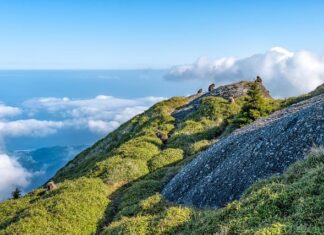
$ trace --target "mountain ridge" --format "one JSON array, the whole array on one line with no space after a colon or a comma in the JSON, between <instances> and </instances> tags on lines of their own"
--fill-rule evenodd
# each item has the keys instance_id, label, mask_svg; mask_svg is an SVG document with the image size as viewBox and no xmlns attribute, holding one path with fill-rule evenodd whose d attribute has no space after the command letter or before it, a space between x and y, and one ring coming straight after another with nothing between
<instances>
[{"instance_id":1,"label":"mountain ridge","mask_svg":"<svg viewBox=\"0 0 324 235\"><path fill-rule=\"evenodd\" d=\"M314 218L321 218L324 204L316 195L322 195L321 180L324 163L322 149L311 152L309 160L298 163L280 177L270 178L249 188L240 200L231 202L221 209L200 210L171 203L161 194L162 190L183 167L196 159L199 153L231 135L233 131L292 104L311 98L315 94L309 94L284 100L277 100L264 95L259 82L254 81L244 95L235 98L235 102L220 96L201 97L198 107L180 119L174 118L173 113L192 102L192 97L174 97L156 104L143 113L136 116L78 155L56 174L53 179L57 185L57 189L52 191L40 188L18 199L13 199L0 203L0 234L34 234L41 231L51 234L186 234L194 233L199 234L229 233L234 234L265 232L290 233L306 230L302 225L307 225L307 232L324 231L324 225ZM303 205L301 197L306 198L310 210L303 210L303 213L297 213ZM305 177L313 182L306 187L298 187L294 184L305 185ZM301 203L290 204L291 200ZM301 160L304 156L298 156ZM312 193L316 189L316 194Z\"/></svg>"}]
</instances>

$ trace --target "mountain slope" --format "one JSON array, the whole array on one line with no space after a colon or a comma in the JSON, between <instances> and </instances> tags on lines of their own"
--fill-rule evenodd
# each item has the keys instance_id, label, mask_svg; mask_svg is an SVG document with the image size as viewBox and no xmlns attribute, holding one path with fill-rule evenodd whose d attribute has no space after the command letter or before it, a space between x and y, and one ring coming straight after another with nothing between
<instances>
[{"instance_id":1,"label":"mountain slope","mask_svg":"<svg viewBox=\"0 0 324 235\"><path fill-rule=\"evenodd\" d=\"M104 234L223 234L269 234L273 235L280 234L324 234L324 228L324 149L314 149L308 156L306 160L298 162L293 165L281 176L275 176L259 182L255 184L248 190L244 194L239 201L234 201L223 208L219 209L214 209L198 210L188 207L178 206L168 202L159 194L139 200L134 208L132 216L117 217L117 219L106 228Z\"/></svg>"},{"instance_id":2,"label":"mountain slope","mask_svg":"<svg viewBox=\"0 0 324 235\"><path fill-rule=\"evenodd\" d=\"M290 165L296 161L302 159L312 146L324 145L324 95L320 95L315 97L291 106L288 108L278 111L267 118L258 120L252 124L244 127L235 132L226 138L224 138L207 150L197 156L198 157L181 171L177 176L173 178L163 191L163 195L170 200L178 203L200 207L219 207L223 206L234 199L238 199L241 194L252 184L258 180L276 174L281 173Z\"/></svg>"},{"instance_id":3,"label":"mountain slope","mask_svg":"<svg viewBox=\"0 0 324 235\"><path fill-rule=\"evenodd\" d=\"M157 104L142 114L138 115L80 154L59 171L53 178L59 189L45 193L45 189L39 189L17 200L9 200L0 204L0 234L39 234L39 230L51 234L91 234L95 233L112 234L139 234L192 233L213 233L225 226L233 233L243 231L257 231L257 227L266 228L276 221L281 216L280 211L273 207L270 200L257 200L259 197L249 197L240 210L232 209L231 205L226 209L198 211L192 208L178 206L166 201L160 193L173 176L177 174L183 166L195 159L198 153L224 138L234 130L270 113L303 99L299 97L288 100L275 100L265 95L257 82L249 82L249 89L240 96L235 97L235 102L211 93L200 99L196 108L179 120L173 115L198 97L175 97ZM268 212L269 219L262 224L260 222L263 218L262 204ZM254 214L251 206L261 205L260 214ZM301 220L300 224L312 225L303 217L295 217ZM243 215L242 221L235 226L236 222L233 218ZM305 204L317 211L311 200ZM286 225L283 220L278 221L280 229ZM313 229L322 229L316 220ZM267 189L259 193L268 198ZM316 182L314 188L321 186L321 181ZM319 178L317 174L305 177ZM288 190L289 180L283 188ZM306 191L297 191L302 194L306 197ZM273 183L265 183L266 189ZM217 221L212 220L215 216L219 216ZM241 86L231 86L241 90ZM257 193L256 188L251 195ZM315 195L308 191L311 197ZM324 195L319 190L320 196Z\"/></svg>"}]
</instances>

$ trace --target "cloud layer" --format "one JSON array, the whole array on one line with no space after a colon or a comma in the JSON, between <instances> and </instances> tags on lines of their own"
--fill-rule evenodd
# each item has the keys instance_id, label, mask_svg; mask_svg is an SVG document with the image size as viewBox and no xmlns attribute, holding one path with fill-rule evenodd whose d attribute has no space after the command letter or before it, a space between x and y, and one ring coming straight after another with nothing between
<instances>
[{"instance_id":1,"label":"cloud layer","mask_svg":"<svg viewBox=\"0 0 324 235\"><path fill-rule=\"evenodd\" d=\"M62 128L64 124L60 121L48 121L44 120L28 119L24 119L26 120L4 121L0 121L0 135L4 137L8 136L12 137L29 136L43 137L52 134L56 133L58 129Z\"/></svg>"},{"instance_id":2,"label":"cloud layer","mask_svg":"<svg viewBox=\"0 0 324 235\"><path fill-rule=\"evenodd\" d=\"M285 97L302 94L311 91L324 82L324 57L316 55L308 51L291 52L283 48L275 47L262 54L256 54L249 57L238 59L231 57L212 60L205 57L201 57L194 64L176 66L170 69L169 73L166 75L166 79L175 81L179 80L200 79L205 79L213 81L217 84L222 84L242 80L249 80L253 79L258 75L262 77L265 84L273 96L278 97Z\"/></svg>"},{"instance_id":3,"label":"cloud layer","mask_svg":"<svg viewBox=\"0 0 324 235\"><path fill-rule=\"evenodd\" d=\"M12 191L17 187L22 188L22 187L26 187L29 183L32 176L32 174L30 173L19 164L18 161L13 158L8 156L8 155L0 153L0 201L9 198Z\"/></svg>"},{"instance_id":4,"label":"cloud layer","mask_svg":"<svg viewBox=\"0 0 324 235\"><path fill-rule=\"evenodd\" d=\"M4 147L3 140L7 138L22 137L45 137L56 133L64 129L68 129L72 133L76 130L83 130L101 135L104 135L115 129L121 124L136 115L144 111L153 104L164 99L161 97L147 97L135 99L121 99L110 96L101 95L91 99L73 99L65 97L61 98L53 97L41 98L37 98L25 101L20 107L13 107L0 103L0 201L9 198L12 191L17 187L22 189L26 188L33 178L42 172L29 172L13 157L1 152Z\"/></svg>"},{"instance_id":5,"label":"cloud layer","mask_svg":"<svg viewBox=\"0 0 324 235\"><path fill-rule=\"evenodd\" d=\"M136 115L142 112L155 103L164 99L161 97L147 97L135 99L122 99L110 96L100 95L91 99L73 99L66 97L60 98L54 97L38 98L27 100L19 107L13 107L0 104L0 137L4 138L9 137L19 137L23 136L42 137L57 133L61 129L67 128L74 129L82 129L99 134L106 134L115 129L121 124ZM17 118L13 116L21 115Z\"/></svg>"},{"instance_id":6,"label":"cloud layer","mask_svg":"<svg viewBox=\"0 0 324 235\"><path fill-rule=\"evenodd\" d=\"M0 118L3 118L9 116L13 116L17 115L21 113L21 109L16 107L7 106L3 104L0 103Z\"/></svg>"},{"instance_id":7,"label":"cloud layer","mask_svg":"<svg viewBox=\"0 0 324 235\"><path fill-rule=\"evenodd\" d=\"M65 97L63 98L57 98L53 97L34 99L26 101L23 106L29 113L29 115L35 115L45 112L53 118L61 120L64 127L76 128L78 129L87 128L93 132L105 134L117 128L119 125L145 110L153 104L164 99L161 97L147 97L135 99L122 99L110 96L101 95L91 99L80 99L76 100ZM59 128L62 126L58 125L55 127Z\"/></svg>"}]
</instances>

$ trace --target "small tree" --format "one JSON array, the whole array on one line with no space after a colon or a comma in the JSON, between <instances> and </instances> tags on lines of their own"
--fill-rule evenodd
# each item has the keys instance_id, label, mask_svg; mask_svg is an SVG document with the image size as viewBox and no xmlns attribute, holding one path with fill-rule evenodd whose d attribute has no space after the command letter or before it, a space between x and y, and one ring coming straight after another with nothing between
<instances>
[{"instance_id":1,"label":"small tree","mask_svg":"<svg viewBox=\"0 0 324 235\"><path fill-rule=\"evenodd\" d=\"M21 197L21 191L17 186L16 189L10 194L12 194L12 198L15 199L17 199Z\"/></svg>"},{"instance_id":2,"label":"small tree","mask_svg":"<svg viewBox=\"0 0 324 235\"><path fill-rule=\"evenodd\" d=\"M234 126L240 127L244 125L252 122L261 117L263 117L269 115L276 107L272 100L264 96L261 86L261 82L255 81L251 86L249 90L245 99L244 105L243 105L240 113L235 119L233 122Z\"/></svg>"}]
</instances>

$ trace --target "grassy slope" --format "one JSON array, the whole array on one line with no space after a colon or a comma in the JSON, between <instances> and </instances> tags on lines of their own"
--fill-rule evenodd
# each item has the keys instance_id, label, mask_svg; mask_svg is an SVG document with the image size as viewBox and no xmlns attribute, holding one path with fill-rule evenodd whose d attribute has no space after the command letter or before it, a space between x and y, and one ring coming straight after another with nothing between
<instances>
[{"instance_id":1,"label":"grassy slope","mask_svg":"<svg viewBox=\"0 0 324 235\"><path fill-rule=\"evenodd\" d=\"M139 193L140 191L145 192L145 187L141 187L140 181L126 191L121 206L130 209L120 211L115 220L105 229L104 234L324 234L324 149L318 149L312 151L306 160L297 163L293 165L281 176L276 176L266 180L254 184L242 197L239 201L235 201L229 204L225 208L212 210L197 210L190 208L173 205L163 200L157 190L156 193L150 192L151 196L144 195Z\"/></svg>"},{"instance_id":2,"label":"grassy slope","mask_svg":"<svg viewBox=\"0 0 324 235\"><path fill-rule=\"evenodd\" d=\"M173 206L165 202L159 193L166 182L176 173L182 165L194 158L197 153L216 141L219 136L229 133L237 127L235 121L241 114L242 107L247 102L245 98L237 99L234 105L221 98L215 97L204 98L198 110L193 113L182 122L178 124L170 114L175 109L187 103L189 99L182 97L177 97L158 103L142 114L135 117L92 147L80 154L55 176L55 181L59 183L59 189L49 194L41 195L42 188L17 200L10 200L0 204L0 234L38 234L37 231L45 231L49 234L92 234L99 227L97 231L109 234L120 233L140 234L151 233L170 233L177 232L190 233L190 230L203 232L216 231L221 226L232 231L240 231L232 228L237 222L226 217L223 213L233 209L227 209L208 211L196 211L192 209ZM287 101L264 100L271 108L270 113L281 106L296 102L299 98ZM244 210L248 217L250 204L243 204L239 201L228 206L241 205L239 210L232 212L240 217ZM157 128L170 137L165 145L155 135ZM99 149L97 154L88 157L89 153L103 141L107 142L104 148ZM278 225L282 230L286 224L282 222ZM249 215L257 220L261 215ZM247 224L247 228L253 229L253 225ZM264 202L255 200L255 205ZM260 191L262 195L267 196L266 192Z\"/></svg>"},{"instance_id":3,"label":"grassy slope","mask_svg":"<svg viewBox=\"0 0 324 235\"><path fill-rule=\"evenodd\" d=\"M107 188L103 182L99 179L78 178L80 179L73 181L66 181L59 185L59 189L48 193L41 189L36 190L32 193L18 200L9 200L0 204L0 234L91 234L95 232L97 228L97 224L104 214L105 208L109 202L106 197L107 193Z\"/></svg>"}]
</instances>

